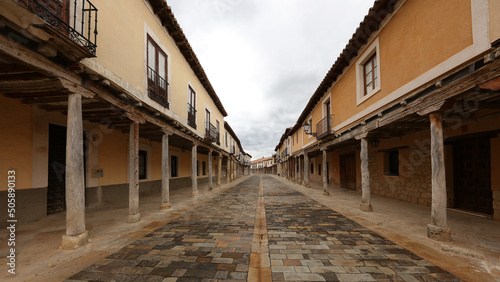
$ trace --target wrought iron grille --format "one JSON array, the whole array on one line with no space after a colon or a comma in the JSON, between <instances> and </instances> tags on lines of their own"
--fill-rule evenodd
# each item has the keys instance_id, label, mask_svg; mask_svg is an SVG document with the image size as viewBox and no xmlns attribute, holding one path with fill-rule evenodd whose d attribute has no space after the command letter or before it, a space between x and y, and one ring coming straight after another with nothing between
<instances>
[{"instance_id":1,"label":"wrought iron grille","mask_svg":"<svg viewBox=\"0 0 500 282\"><path fill-rule=\"evenodd\" d=\"M169 106L167 94L167 90L168 84L165 79L164 79L158 74L150 67L148 67L148 94L151 99L159 103L165 107L169 109Z\"/></svg>"},{"instance_id":2,"label":"wrought iron grille","mask_svg":"<svg viewBox=\"0 0 500 282\"><path fill-rule=\"evenodd\" d=\"M196 129L196 110L192 105L188 104L188 125L189 125L195 129Z\"/></svg>"},{"instance_id":3,"label":"wrought iron grille","mask_svg":"<svg viewBox=\"0 0 500 282\"><path fill-rule=\"evenodd\" d=\"M217 128L209 122L206 122L205 125L205 138L210 140L213 142L217 141L219 137L219 133L217 132Z\"/></svg>"},{"instance_id":4,"label":"wrought iron grille","mask_svg":"<svg viewBox=\"0 0 500 282\"><path fill-rule=\"evenodd\" d=\"M74 0L70 6L70 0L14 0L28 9L57 30L89 51L91 54L96 55L97 41L97 37L98 33L97 28L97 9L89 0ZM72 11L72 20L70 20L70 14Z\"/></svg>"},{"instance_id":5,"label":"wrought iron grille","mask_svg":"<svg viewBox=\"0 0 500 282\"><path fill-rule=\"evenodd\" d=\"M320 139L326 136L330 133L331 127L331 115L327 115L327 116L317 123L316 127L317 139Z\"/></svg>"}]
</instances>

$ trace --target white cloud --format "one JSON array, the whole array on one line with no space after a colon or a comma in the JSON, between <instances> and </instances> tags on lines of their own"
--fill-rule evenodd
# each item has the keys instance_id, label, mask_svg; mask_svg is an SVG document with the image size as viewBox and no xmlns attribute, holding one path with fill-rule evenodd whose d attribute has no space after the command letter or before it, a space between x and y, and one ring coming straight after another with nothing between
<instances>
[{"instance_id":1,"label":"white cloud","mask_svg":"<svg viewBox=\"0 0 500 282\"><path fill-rule=\"evenodd\" d=\"M313 93L350 38L368 10L373 4L373 0L353 0L349 1L331 0L272 0L169 0L168 3L184 31L229 115L226 119L239 137L245 150L255 158L271 155L286 127L293 126Z\"/></svg>"}]
</instances>

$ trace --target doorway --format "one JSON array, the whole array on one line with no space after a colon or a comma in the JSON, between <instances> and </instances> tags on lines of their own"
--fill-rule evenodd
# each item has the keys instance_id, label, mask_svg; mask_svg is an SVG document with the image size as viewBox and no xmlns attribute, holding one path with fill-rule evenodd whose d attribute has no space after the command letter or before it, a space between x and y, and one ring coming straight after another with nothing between
<instances>
[{"instance_id":1,"label":"doorway","mask_svg":"<svg viewBox=\"0 0 500 282\"><path fill-rule=\"evenodd\" d=\"M66 127L53 124L49 124L49 141L48 164L48 177L47 200L47 215L65 211L65 179L66 157Z\"/></svg>"},{"instance_id":2,"label":"doorway","mask_svg":"<svg viewBox=\"0 0 500 282\"><path fill-rule=\"evenodd\" d=\"M341 155L340 158L340 186L343 188L351 189L352 190L356 190L356 167L355 154L353 153L351 154L345 155Z\"/></svg>"},{"instance_id":3,"label":"doorway","mask_svg":"<svg viewBox=\"0 0 500 282\"><path fill-rule=\"evenodd\" d=\"M491 187L491 166L490 139L483 137L458 141L453 144L454 158L454 204L456 208L477 212L489 214L493 214L493 199Z\"/></svg>"},{"instance_id":4,"label":"doorway","mask_svg":"<svg viewBox=\"0 0 500 282\"><path fill-rule=\"evenodd\" d=\"M67 128L63 126L53 124L49 124L49 140L48 163L48 174L47 197L47 215L61 212L66 210L65 184L66 170L66 138ZM86 166L87 168L86 160L87 150L86 133L84 130L83 135L84 179L84 187L86 187Z\"/></svg>"}]
</instances>

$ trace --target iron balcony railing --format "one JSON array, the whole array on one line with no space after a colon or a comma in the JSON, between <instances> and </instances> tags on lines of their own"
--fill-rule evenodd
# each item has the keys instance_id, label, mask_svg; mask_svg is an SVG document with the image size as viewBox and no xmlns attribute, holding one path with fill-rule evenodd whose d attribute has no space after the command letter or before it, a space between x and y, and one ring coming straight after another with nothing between
<instances>
[{"instance_id":1,"label":"iron balcony railing","mask_svg":"<svg viewBox=\"0 0 500 282\"><path fill-rule=\"evenodd\" d=\"M196 110L192 105L188 104L188 125L189 125L195 129L196 129Z\"/></svg>"},{"instance_id":2,"label":"iron balcony railing","mask_svg":"<svg viewBox=\"0 0 500 282\"><path fill-rule=\"evenodd\" d=\"M153 100L159 103L168 109L169 107L167 92L168 84L164 78L163 78L150 67L148 65L148 96Z\"/></svg>"},{"instance_id":3,"label":"iron balcony railing","mask_svg":"<svg viewBox=\"0 0 500 282\"><path fill-rule=\"evenodd\" d=\"M217 132L217 128L209 122L206 122L205 125L205 138L213 142L216 142L219 138L219 132Z\"/></svg>"},{"instance_id":4,"label":"iron balcony railing","mask_svg":"<svg viewBox=\"0 0 500 282\"><path fill-rule=\"evenodd\" d=\"M327 116L317 123L316 128L317 137L315 138L320 139L330 134L331 126L331 115L327 115Z\"/></svg>"},{"instance_id":5,"label":"iron balcony railing","mask_svg":"<svg viewBox=\"0 0 500 282\"><path fill-rule=\"evenodd\" d=\"M97 14L98 10L89 0L75 0L70 2L70 0L15 0L20 4L30 10L36 15L60 32L86 49L92 54L96 56L97 40Z\"/></svg>"}]
</instances>

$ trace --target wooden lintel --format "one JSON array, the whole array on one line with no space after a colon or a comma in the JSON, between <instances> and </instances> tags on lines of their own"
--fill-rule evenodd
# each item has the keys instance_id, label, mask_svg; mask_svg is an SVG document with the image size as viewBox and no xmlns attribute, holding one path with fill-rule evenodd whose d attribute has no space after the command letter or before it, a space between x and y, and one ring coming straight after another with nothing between
<instances>
[{"instance_id":1,"label":"wooden lintel","mask_svg":"<svg viewBox=\"0 0 500 282\"><path fill-rule=\"evenodd\" d=\"M354 137L356 138L354 139L359 140L364 139L368 137L368 133L363 133Z\"/></svg>"},{"instance_id":2,"label":"wooden lintel","mask_svg":"<svg viewBox=\"0 0 500 282\"><path fill-rule=\"evenodd\" d=\"M455 101L451 101L443 100L444 101L440 101L428 107L417 112L417 114L421 116L425 116L434 112L437 112L444 111L451 108L453 106L454 102Z\"/></svg>"},{"instance_id":3,"label":"wooden lintel","mask_svg":"<svg viewBox=\"0 0 500 282\"><path fill-rule=\"evenodd\" d=\"M84 97L92 99L97 95L95 93L76 83L67 80L63 78L59 78L59 80L62 86L70 92L82 95Z\"/></svg>"},{"instance_id":4,"label":"wooden lintel","mask_svg":"<svg viewBox=\"0 0 500 282\"><path fill-rule=\"evenodd\" d=\"M147 123L146 122L146 121L143 117L131 114L132 113L126 113L127 118L135 122L137 122L141 124Z\"/></svg>"}]
</instances>

